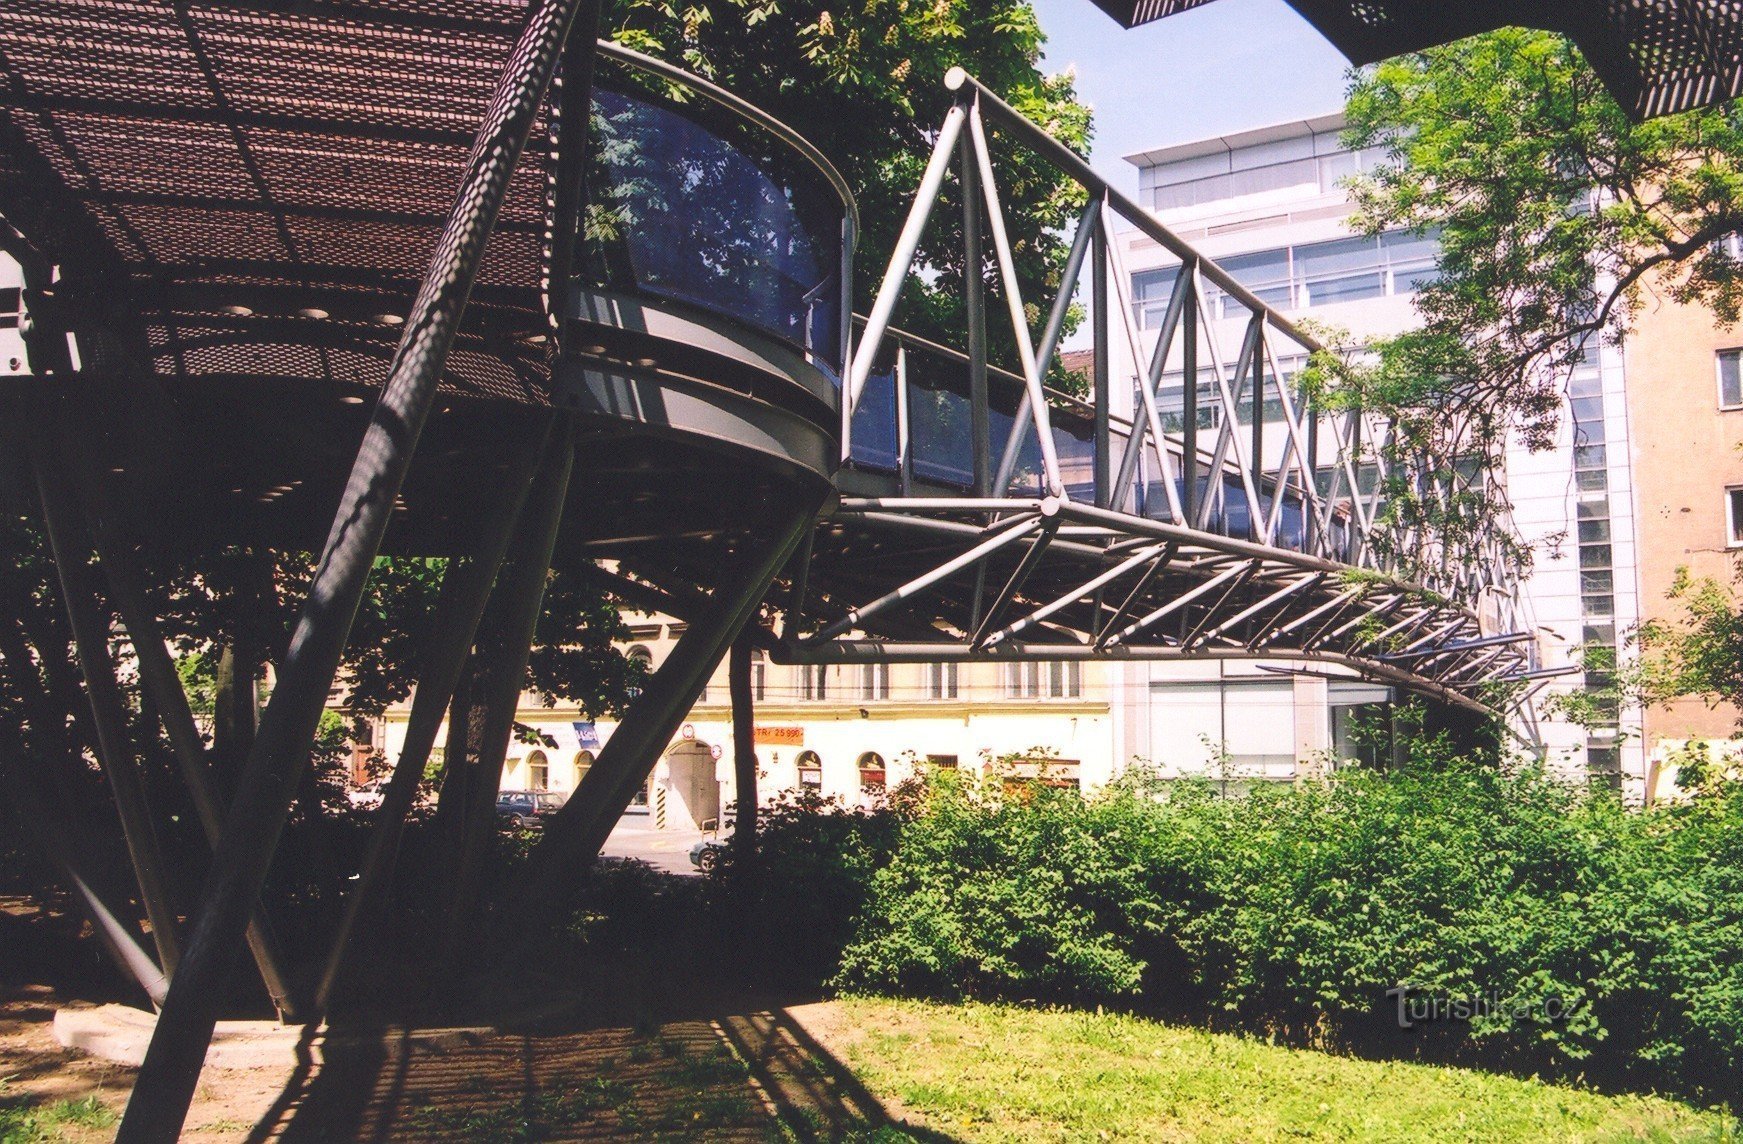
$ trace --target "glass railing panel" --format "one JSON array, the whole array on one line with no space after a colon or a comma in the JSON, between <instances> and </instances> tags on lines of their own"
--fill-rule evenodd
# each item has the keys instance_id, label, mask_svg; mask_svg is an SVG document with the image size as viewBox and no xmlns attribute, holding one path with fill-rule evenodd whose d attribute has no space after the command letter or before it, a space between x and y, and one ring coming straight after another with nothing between
<instances>
[{"instance_id":1,"label":"glass railing panel","mask_svg":"<svg viewBox=\"0 0 1743 1144\"><path fill-rule=\"evenodd\" d=\"M768 131L705 99L681 102L657 89L664 81L639 80L603 63L594 93L588 203L578 272L594 286L692 304L783 340L838 377L841 370L841 291L845 205L827 180L808 160Z\"/></svg>"},{"instance_id":2,"label":"glass railing panel","mask_svg":"<svg viewBox=\"0 0 1743 1144\"><path fill-rule=\"evenodd\" d=\"M972 411L969 396L968 368L965 363L909 349L906 353L912 471L915 478L965 490L973 487Z\"/></svg>"},{"instance_id":3,"label":"glass railing panel","mask_svg":"<svg viewBox=\"0 0 1743 1144\"><path fill-rule=\"evenodd\" d=\"M870 373L858 404L854 409L851 428L851 460L859 467L894 473L899 470L900 464L895 370Z\"/></svg>"},{"instance_id":4,"label":"glass railing panel","mask_svg":"<svg viewBox=\"0 0 1743 1144\"><path fill-rule=\"evenodd\" d=\"M1068 497L1077 502L1093 503L1095 496L1095 465L1096 457L1093 420L1055 410L1052 419L1053 439L1061 470L1061 475Z\"/></svg>"}]
</instances>

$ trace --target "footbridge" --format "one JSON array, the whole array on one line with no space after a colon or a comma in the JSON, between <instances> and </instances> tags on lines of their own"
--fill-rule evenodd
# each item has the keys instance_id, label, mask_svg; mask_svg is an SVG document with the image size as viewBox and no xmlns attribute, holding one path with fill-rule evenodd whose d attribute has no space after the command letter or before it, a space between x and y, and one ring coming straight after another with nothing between
<instances>
[{"instance_id":1,"label":"footbridge","mask_svg":"<svg viewBox=\"0 0 1743 1144\"><path fill-rule=\"evenodd\" d=\"M540 843L492 949L501 960L589 858L671 739L708 675L742 632L788 662L1212 657L1275 658L1281 670L1354 672L1473 710L1516 711L1545 679L1503 545L1452 539L1387 511L1388 490L1501 495L1484 464L1455 478L1391 466L1382 419L1301 385L1300 363L1317 345L967 75L951 73L952 104L878 293L856 319L851 286L859 219L847 182L797 130L704 80L595 37L597 6L573 0L226 0L14 0L0 24L0 247L20 274L22 358L0 380L5 439L0 485L49 539L76 657L7 636L0 658L15 685L78 673L86 711L66 713L112 790L136 885L120 890L96 877L58 816L54 774L22 765L31 728L3 728L0 771L117 962L162 1008L120 1139L173 1139L198 1077L225 975L243 941L286 1019L315 1022L341 995L356 937L370 931L439 728L482 631L511 652L484 699L496 722L448 771L474 784L466 846L495 828L491 802L550 568L567 568L689 625ZM257 903L374 561L382 553L449 558L418 667L409 731L330 953L312 972L286 966ZM220 785L167 646L162 581L232 548L319 553L231 796ZM1050 299L1023 298L1001 204L993 136L1046 157L1084 192L1064 276ZM196 905L175 910L132 727L143 711L162 725L214 853ZM959 346L904 334L897 303L947 183L963 218L967 286ZM1159 339L1136 329L1117 237L1124 225L1180 260ZM1078 395L1058 362L1075 298L1087 314L1092 365ZM994 320L1009 322L1012 361L989 360ZM112 637L144 702L128 706Z\"/></svg>"}]
</instances>

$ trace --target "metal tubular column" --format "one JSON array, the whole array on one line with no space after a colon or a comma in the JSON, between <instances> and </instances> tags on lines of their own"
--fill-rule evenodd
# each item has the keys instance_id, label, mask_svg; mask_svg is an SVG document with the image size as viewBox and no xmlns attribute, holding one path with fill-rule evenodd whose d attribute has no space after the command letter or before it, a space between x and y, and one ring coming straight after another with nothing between
<instances>
[{"instance_id":1,"label":"metal tubular column","mask_svg":"<svg viewBox=\"0 0 1743 1144\"><path fill-rule=\"evenodd\" d=\"M107 623L100 611L84 547L74 545L71 535L73 504L59 477L54 458L48 455L43 433L33 434L32 453L45 524L93 716L98 752L118 813L129 854L164 974L174 979L180 956L176 913L169 898L163 860L140 770L128 736L126 706L117 681L116 666L109 650Z\"/></svg>"},{"instance_id":2,"label":"metal tubular column","mask_svg":"<svg viewBox=\"0 0 1743 1144\"><path fill-rule=\"evenodd\" d=\"M748 630L733 642L729 655L728 675L733 739L735 781L735 825L731 844L738 855L747 855L754 850L758 825L758 791L754 728L754 695L752 683L753 641Z\"/></svg>"},{"instance_id":3,"label":"metal tubular column","mask_svg":"<svg viewBox=\"0 0 1743 1144\"><path fill-rule=\"evenodd\" d=\"M988 497L992 483L988 373L979 176L970 136L965 133L958 142L964 230L964 298L967 328L973 476L975 497Z\"/></svg>"},{"instance_id":4,"label":"metal tubular column","mask_svg":"<svg viewBox=\"0 0 1743 1144\"><path fill-rule=\"evenodd\" d=\"M148 603L132 553L114 520L102 511L95 468L75 443L68 451L78 457L91 511L87 512L100 561L110 588L110 597L133 646L140 685L155 706L173 750L208 844L215 846L221 830L223 802L182 683ZM301 1018L300 1008L265 914L257 903L245 935L262 980L283 1021L297 1024Z\"/></svg>"},{"instance_id":5,"label":"metal tubular column","mask_svg":"<svg viewBox=\"0 0 1743 1144\"><path fill-rule=\"evenodd\" d=\"M543 0L534 7L505 64L461 179L459 194L408 318L398 351L354 465L320 563L241 778L241 785L220 840L180 971L171 986L117 1136L118 1144L146 1144L175 1138L182 1129L216 1020L219 985L272 859L371 567L435 394L448 353L512 175L578 8L598 0Z\"/></svg>"},{"instance_id":6,"label":"metal tubular column","mask_svg":"<svg viewBox=\"0 0 1743 1144\"><path fill-rule=\"evenodd\" d=\"M1095 421L1095 505L1100 508L1110 508L1113 502L1111 454L1110 327L1108 278L1109 268L1107 245L1110 240L1105 228L1099 225L1102 214L1098 213L1096 234L1092 251L1092 269L1093 279L1091 295L1093 354L1093 400Z\"/></svg>"},{"instance_id":7,"label":"metal tubular column","mask_svg":"<svg viewBox=\"0 0 1743 1144\"><path fill-rule=\"evenodd\" d=\"M484 692L473 700L483 713L477 758L450 761L448 781L469 780L461 807L461 842L450 890L442 960L453 963L467 936L485 853L499 826L495 804L545 590L571 478L575 453L574 438L565 417L548 442L537 478L523 510L480 626L474 658L485 668L474 684Z\"/></svg>"},{"instance_id":8,"label":"metal tubular column","mask_svg":"<svg viewBox=\"0 0 1743 1144\"><path fill-rule=\"evenodd\" d=\"M342 980L356 927L373 914L391 880L407 816L416 798L430 753L449 706L544 449L543 440L519 452L520 464L508 482L508 491L474 557L450 560L435 608L428 642L422 653L418 681L401 751L384 792L359 875L332 943L315 997L316 1016L327 1013Z\"/></svg>"},{"instance_id":9,"label":"metal tubular column","mask_svg":"<svg viewBox=\"0 0 1743 1144\"><path fill-rule=\"evenodd\" d=\"M818 502L808 498L796 507L776 535L743 551L711 595L707 608L697 615L601 751L581 785L565 806L545 823L542 836L505 907L497 929L498 947L490 964L500 977L538 930L547 910L562 902L575 877L591 863L636 790L645 780L724 652L751 621L771 582L813 528Z\"/></svg>"},{"instance_id":10,"label":"metal tubular column","mask_svg":"<svg viewBox=\"0 0 1743 1144\"><path fill-rule=\"evenodd\" d=\"M38 795L16 761L18 753L10 744L0 744L0 786L14 805L22 825L59 872L75 899L81 904L95 934L117 967L141 987L154 1005L162 1006L169 983L157 964L140 944L138 929L126 921L118 903L109 901L81 863L75 832L53 806Z\"/></svg>"}]
</instances>

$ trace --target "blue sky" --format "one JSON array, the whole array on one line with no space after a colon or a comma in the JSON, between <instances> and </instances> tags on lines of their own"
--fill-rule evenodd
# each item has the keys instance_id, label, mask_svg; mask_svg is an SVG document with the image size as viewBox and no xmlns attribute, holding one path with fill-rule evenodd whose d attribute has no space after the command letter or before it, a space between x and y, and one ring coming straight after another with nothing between
<instances>
[{"instance_id":1,"label":"blue sky","mask_svg":"<svg viewBox=\"0 0 1743 1144\"><path fill-rule=\"evenodd\" d=\"M1087 0L1032 0L1048 39L1044 68L1052 73L1076 65L1078 93L1095 108L1096 135L1092 163L1101 175L1129 191L1136 188L1136 173L1121 157L1132 152L1283 121L1325 114L1341 108L1347 63L1338 52L1281 0L1224 0L1126 32Z\"/></svg>"}]
</instances>

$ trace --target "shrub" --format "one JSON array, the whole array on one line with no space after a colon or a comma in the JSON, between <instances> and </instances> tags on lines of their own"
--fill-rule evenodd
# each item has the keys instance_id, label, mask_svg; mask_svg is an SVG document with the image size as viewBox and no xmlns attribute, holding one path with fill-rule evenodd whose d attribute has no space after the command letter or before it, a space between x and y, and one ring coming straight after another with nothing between
<instances>
[{"instance_id":1,"label":"shrub","mask_svg":"<svg viewBox=\"0 0 1743 1144\"><path fill-rule=\"evenodd\" d=\"M1686 805L1630 812L1610 793L1558 782L1540 771L1461 762L1439 739L1416 743L1410 762L1387 774L1351 770L1290 786L1262 784L1242 799L1221 799L1206 782L1161 782L1141 767L1092 798L1046 789L1018 799L1002 788L934 781L913 819L900 825L888 863L869 875L862 910L834 981L845 990L1199 1009L1272 1031L1399 1045L1391 988L1408 985L1426 996L1487 1003L1468 1023L1440 1023L1414 1042L1416 1049L1732 1099L1743 1053L1743 795L1721 794Z\"/></svg>"}]
</instances>

